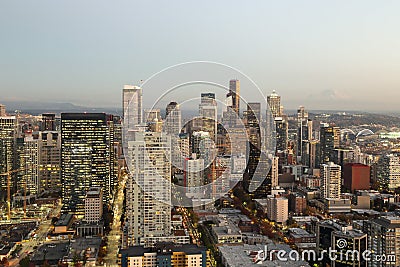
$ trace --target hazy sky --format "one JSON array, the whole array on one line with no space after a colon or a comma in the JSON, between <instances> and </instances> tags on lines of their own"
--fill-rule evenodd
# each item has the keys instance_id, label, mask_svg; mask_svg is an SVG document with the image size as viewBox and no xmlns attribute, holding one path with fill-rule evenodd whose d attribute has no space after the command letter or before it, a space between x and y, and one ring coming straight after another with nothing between
<instances>
[{"instance_id":1,"label":"hazy sky","mask_svg":"<svg viewBox=\"0 0 400 267\"><path fill-rule=\"evenodd\" d=\"M267 93L275 89L282 97L283 104L290 109L302 105L312 109L390 110L399 111L400 87L400 1L319 1L283 1L182 1L107 1L97 0L75 1L34 0L30 1L0 1L0 100L24 100L68 102L82 105L106 107L120 105L121 89L124 84L137 82L168 66L187 61L200 60L215 61L230 65L241 70L250 77ZM145 94L145 106L152 102L164 89L160 87L159 92Z\"/></svg>"}]
</instances>

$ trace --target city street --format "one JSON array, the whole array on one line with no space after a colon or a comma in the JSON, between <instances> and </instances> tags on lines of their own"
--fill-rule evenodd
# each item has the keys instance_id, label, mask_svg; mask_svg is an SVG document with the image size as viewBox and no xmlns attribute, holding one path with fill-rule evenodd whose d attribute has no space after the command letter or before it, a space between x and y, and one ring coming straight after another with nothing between
<instances>
[{"instance_id":1,"label":"city street","mask_svg":"<svg viewBox=\"0 0 400 267\"><path fill-rule=\"evenodd\" d=\"M121 236L121 222L120 220L122 216L123 206L124 194L124 190L126 182L128 175L124 174L120 180L114 202L114 211L113 209L114 215L113 222L111 226L111 230L108 236L107 253L104 259L105 266L118 266L116 262L117 258L117 255L119 248Z\"/></svg>"}]
</instances>

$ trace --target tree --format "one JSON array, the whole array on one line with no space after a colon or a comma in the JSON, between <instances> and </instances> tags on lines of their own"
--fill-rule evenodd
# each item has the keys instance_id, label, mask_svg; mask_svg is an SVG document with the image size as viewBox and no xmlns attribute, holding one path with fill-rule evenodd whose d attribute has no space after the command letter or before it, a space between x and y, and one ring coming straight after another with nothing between
<instances>
[{"instance_id":1,"label":"tree","mask_svg":"<svg viewBox=\"0 0 400 267\"><path fill-rule=\"evenodd\" d=\"M20 267L29 267L30 265L30 259L28 256L22 259L21 260L19 263L20 265Z\"/></svg>"}]
</instances>

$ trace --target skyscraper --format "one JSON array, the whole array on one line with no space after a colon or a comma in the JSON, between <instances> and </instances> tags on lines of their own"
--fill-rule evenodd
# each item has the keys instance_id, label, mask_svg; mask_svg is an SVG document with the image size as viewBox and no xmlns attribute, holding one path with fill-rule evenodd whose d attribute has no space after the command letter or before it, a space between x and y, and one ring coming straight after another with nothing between
<instances>
[{"instance_id":1,"label":"skyscraper","mask_svg":"<svg viewBox=\"0 0 400 267\"><path fill-rule=\"evenodd\" d=\"M368 262L368 266L375 267L391 267L400 266L400 217L392 217L386 216L375 219L369 220L363 220L363 232L367 234L368 244L368 248L371 253L369 258L374 259L383 255L385 255L386 259L385 261L375 261L373 260Z\"/></svg>"},{"instance_id":2,"label":"skyscraper","mask_svg":"<svg viewBox=\"0 0 400 267\"><path fill-rule=\"evenodd\" d=\"M312 139L312 120L308 120L308 113L303 106L300 106L298 110L297 111L297 147L296 151L297 157L300 161L302 163L308 165L309 163L307 162L309 152L308 149L308 141Z\"/></svg>"},{"instance_id":3,"label":"skyscraper","mask_svg":"<svg viewBox=\"0 0 400 267\"><path fill-rule=\"evenodd\" d=\"M189 151L183 152L180 148L181 141L180 137L180 133L182 129L182 117L180 108L178 103L174 102L170 102L166 108L166 116L164 122L162 131L170 135L171 137L171 144L172 172L174 173L178 172L183 169L183 157L189 157ZM189 143L186 148L189 149Z\"/></svg>"},{"instance_id":4,"label":"skyscraper","mask_svg":"<svg viewBox=\"0 0 400 267\"><path fill-rule=\"evenodd\" d=\"M47 113L43 114L42 115L42 120L40 124L40 130L43 131L54 131L56 130L55 121L55 114Z\"/></svg>"},{"instance_id":5,"label":"skyscraper","mask_svg":"<svg viewBox=\"0 0 400 267\"><path fill-rule=\"evenodd\" d=\"M186 158L184 161L184 187L186 187L186 197L202 197L202 192L200 189L201 186L205 185L204 176L204 159L196 158L196 154L192 154L194 155L190 158Z\"/></svg>"},{"instance_id":6,"label":"skyscraper","mask_svg":"<svg viewBox=\"0 0 400 267\"><path fill-rule=\"evenodd\" d=\"M61 133L54 131L46 131L44 132L40 132L39 139L39 151L40 155L39 160L39 169L40 191L56 191L60 190L61 186Z\"/></svg>"},{"instance_id":7,"label":"skyscraper","mask_svg":"<svg viewBox=\"0 0 400 267\"><path fill-rule=\"evenodd\" d=\"M171 102L167 105L166 110L166 117L163 129L163 131L169 134L178 136L177 135L181 132L182 126L182 117L180 108L178 103L174 102Z\"/></svg>"},{"instance_id":8,"label":"skyscraper","mask_svg":"<svg viewBox=\"0 0 400 267\"><path fill-rule=\"evenodd\" d=\"M217 103L215 99L215 94L213 93L202 93L201 96L201 102L199 106L199 114L202 120L202 130L207 132L210 134L210 138L216 143L217 143L217 123L218 125L217 118Z\"/></svg>"},{"instance_id":9,"label":"skyscraper","mask_svg":"<svg viewBox=\"0 0 400 267\"><path fill-rule=\"evenodd\" d=\"M384 189L392 191L400 187L400 158L398 155L390 154L385 155L381 156L378 162L377 171L377 175L378 181L380 185L380 189Z\"/></svg>"},{"instance_id":10,"label":"skyscraper","mask_svg":"<svg viewBox=\"0 0 400 267\"><path fill-rule=\"evenodd\" d=\"M127 206L126 219L128 231L128 245L150 245L157 241L161 241L171 235L171 189L170 185L171 177L171 167L169 159L171 151L171 140L169 135L157 132L139 132L133 132L133 138L128 144L128 162L130 173L130 177L127 184L126 203Z\"/></svg>"},{"instance_id":11,"label":"skyscraper","mask_svg":"<svg viewBox=\"0 0 400 267\"><path fill-rule=\"evenodd\" d=\"M231 96L232 100L232 107L231 107L239 116L240 110L240 81L236 79L232 79L229 83L229 91L227 96Z\"/></svg>"},{"instance_id":12,"label":"skyscraper","mask_svg":"<svg viewBox=\"0 0 400 267\"><path fill-rule=\"evenodd\" d=\"M321 197L324 199L331 198L336 199L340 199L341 197L341 168L340 166L333 163L334 162L329 162L329 163L321 165Z\"/></svg>"},{"instance_id":13,"label":"skyscraper","mask_svg":"<svg viewBox=\"0 0 400 267\"><path fill-rule=\"evenodd\" d=\"M14 158L15 140L17 132L17 120L15 116L4 116L0 118L0 173L5 173L5 172L13 170ZM7 192L7 179L4 179L4 176L0 178L0 189L1 193Z\"/></svg>"},{"instance_id":14,"label":"skyscraper","mask_svg":"<svg viewBox=\"0 0 400 267\"><path fill-rule=\"evenodd\" d=\"M124 122L124 126L128 129L133 129L142 122L143 118L142 113L142 88L138 86L129 85L125 85L123 89L123 106Z\"/></svg>"},{"instance_id":15,"label":"skyscraper","mask_svg":"<svg viewBox=\"0 0 400 267\"><path fill-rule=\"evenodd\" d=\"M284 117L275 117L276 133L276 151L286 152L288 148L288 125L287 116L282 116Z\"/></svg>"},{"instance_id":16,"label":"skyscraper","mask_svg":"<svg viewBox=\"0 0 400 267\"><path fill-rule=\"evenodd\" d=\"M112 192L111 183L112 178L110 172L110 152L111 148L110 141L110 131L107 114L101 113L61 113L61 130L62 140L61 147L62 191L63 211L74 213L82 216L84 212L84 200L86 193L90 187L99 187L103 189L103 199L105 203L108 203Z\"/></svg>"},{"instance_id":17,"label":"skyscraper","mask_svg":"<svg viewBox=\"0 0 400 267\"><path fill-rule=\"evenodd\" d=\"M275 156L272 158L271 173L271 187L274 188L278 187L279 183L279 157Z\"/></svg>"},{"instance_id":18,"label":"skyscraper","mask_svg":"<svg viewBox=\"0 0 400 267\"><path fill-rule=\"evenodd\" d=\"M240 81L238 80L230 80L229 85L229 90L226 96L225 103L225 108L223 114L223 121L224 125L231 127L236 127L238 123L238 121L240 117Z\"/></svg>"},{"instance_id":19,"label":"skyscraper","mask_svg":"<svg viewBox=\"0 0 400 267\"><path fill-rule=\"evenodd\" d=\"M20 167L25 169L21 172L22 176L17 184L18 188L21 192L25 191L32 195L37 195L39 192L40 183L39 178L39 159L40 155L39 150L39 140L33 137L31 131L27 131L24 138L21 138L23 148L22 149L22 153L20 153L20 157L19 164L20 162Z\"/></svg>"},{"instance_id":20,"label":"skyscraper","mask_svg":"<svg viewBox=\"0 0 400 267\"><path fill-rule=\"evenodd\" d=\"M320 162L322 163L326 163L332 161L334 161L335 155L335 149L340 147L340 131L339 127L329 126L331 125L325 124L321 124L320 133Z\"/></svg>"},{"instance_id":21,"label":"skyscraper","mask_svg":"<svg viewBox=\"0 0 400 267\"><path fill-rule=\"evenodd\" d=\"M281 112L281 97L277 94L275 90L273 90L273 92L268 96L267 97L267 101L270 109L272 113L273 117L278 117L282 115Z\"/></svg>"}]
</instances>

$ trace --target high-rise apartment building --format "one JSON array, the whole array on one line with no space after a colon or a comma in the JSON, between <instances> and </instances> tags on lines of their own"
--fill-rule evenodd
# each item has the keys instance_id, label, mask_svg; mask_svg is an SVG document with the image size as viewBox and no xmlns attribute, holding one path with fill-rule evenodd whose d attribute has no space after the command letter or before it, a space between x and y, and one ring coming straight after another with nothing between
<instances>
[{"instance_id":1,"label":"high-rise apartment building","mask_svg":"<svg viewBox=\"0 0 400 267\"><path fill-rule=\"evenodd\" d=\"M84 211L84 199L90 187L100 187L103 191L103 200L108 203L112 193L111 160L111 136L110 127L108 122L109 118L105 113L61 113L61 159L62 191L63 211L83 215Z\"/></svg>"},{"instance_id":2,"label":"high-rise apartment building","mask_svg":"<svg viewBox=\"0 0 400 267\"><path fill-rule=\"evenodd\" d=\"M171 140L169 135L157 132L139 132L133 132L132 140L128 142L128 155L127 162L130 172L130 177L127 183L126 204L126 216L128 245L150 245L157 241L161 241L171 235L171 167L169 159L171 152Z\"/></svg>"},{"instance_id":3,"label":"high-rise apartment building","mask_svg":"<svg viewBox=\"0 0 400 267\"><path fill-rule=\"evenodd\" d=\"M388 154L380 157L377 167L377 178L381 189L384 189L392 191L400 187L400 156L392 154Z\"/></svg>"},{"instance_id":4,"label":"high-rise apartment building","mask_svg":"<svg viewBox=\"0 0 400 267\"><path fill-rule=\"evenodd\" d=\"M142 88L138 86L129 85L125 85L123 89L123 103L124 125L125 129L135 129L137 125L141 124L143 119L142 102Z\"/></svg>"},{"instance_id":5,"label":"high-rise apartment building","mask_svg":"<svg viewBox=\"0 0 400 267\"><path fill-rule=\"evenodd\" d=\"M363 257L363 253L367 250L368 246L367 241L367 235L360 230L354 229L348 230L345 228L342 230L332 232L332 244L334 245L334 249L337 251L335 257L332 257L332 267L367 267L367 260ZM347 257L340 257L341 254L346 255L347 252ZM351 255L348 251L352 251Z\"/></svg>"},{"instance_id":6,"label":"high-rise apartment building","mask_svg":"<svg viewBox=\"0 0 400 267\"><path fill-rule=\"evenodd\" d=\"M332 162L329 162L329 163L321 165L320 176L321 174L321 197L324 199L331 198L336 199L340 199L341 197L341 166L337 165Z\"/></svg>"},{"instance_id":7,"label":"high-rise apartment building","mask_svg":"<svg viewBox=\"0 0 400 267\"><path fill-rule=\"evenodd\" d=\"M363 220L363 232L367 234L368 240L368 249L373 253L369 255L371 259L375 259L384 255L386 260L384 261L376 261L374 260L368 261L367 266L370 267L395 267L400 266L400 217L392 217L386 216L375 219L369 220Z\"/></svg>"},{"instance_id":8,"label":"high-rise apartment building","mask_svg":"<svg viewBox=\"0 0 400 267\"><path fill-rule=\"evenodd\" d=\"M279 223L285 223L288 219L288 199L284 197L276 196L269 196L267 199L267 217L272 221Z\"/></svg>"},{"instance_id":9,"label":"high-rise apartment building","mask_svg":"<svg viewBox=\"0 0 400 267\"><path fill-rule=\"evenodd\" d=\"M186 158L184 161L184 181L183 186L186 187L186 197L202 197L202 193L201 186L205 186L204 173L204 159L200 158L196 158L196 154L193 154L191 158Z\"/></svg>"},{"instance_id":10,"label":"high-rise apartment building","mask_svg":"<svg viewBox=\"0 0 400 267\"><path fill-rule=\"evenodd\" d=\"M275 156L272 157L271 172L271 187L274 188L278 187L279 183L279 179L278 181L279 175L279 157Z\"/></svg>"}]
</instances>

